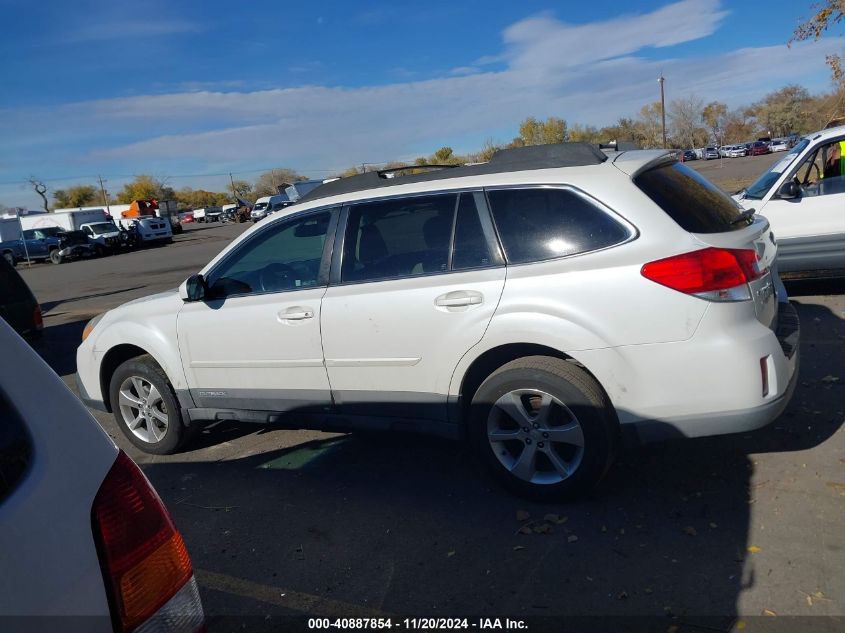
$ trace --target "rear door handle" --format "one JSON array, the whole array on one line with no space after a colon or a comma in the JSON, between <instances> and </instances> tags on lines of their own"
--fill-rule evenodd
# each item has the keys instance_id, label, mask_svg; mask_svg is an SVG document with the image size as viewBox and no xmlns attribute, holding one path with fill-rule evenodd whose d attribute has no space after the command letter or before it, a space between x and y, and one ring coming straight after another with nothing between
<instances>
[{"instance_id":1,"label":"rear door handle","mask_svg":"<svg viewBox=\"0 0 845 633\"><path fill-rule=\"evenodd\" d=\"M293 307L279 313L278 316L281 321L292 321L309 319L314 317L314 312L312 309L300 307Z\"/></svg>"},{"instance_id":2,"label":"rear door handle","mask_svg":"<svg viewBox=\"0 0 845 633\"><path fill-rule=\"evenodd\" d=\"M483 295L477 291L457 290L438 296L435 300L435 305L439 307L465 307L473 305L478 305L483 303Z\"/></svg>"}]
</instances>

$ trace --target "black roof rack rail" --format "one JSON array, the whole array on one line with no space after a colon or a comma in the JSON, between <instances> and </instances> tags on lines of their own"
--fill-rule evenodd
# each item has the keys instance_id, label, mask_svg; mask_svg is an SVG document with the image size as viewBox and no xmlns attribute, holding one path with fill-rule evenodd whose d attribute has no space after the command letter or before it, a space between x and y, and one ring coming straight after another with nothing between
<instances>
[{"instance_id":1,"label":"black roof rack rail","mask_svg":"<svg viewBox=\"0 0 845 633\"><path fill-rule=\"evenodd\" d=\"M565 143L519 147L500 150L493 155L489 162L470 165L412 165L404 168L384 169L339 179L319 186L300 199L300 202L308 202L319 199L359 191L422 182L517 171L596 165L607 161L607 155L594 144L583 142ZM416 169L425 169L429 167L444 168L400 176L395 176L395 172ZM392 172L394 177L388 177Z\"/></svg>"},{"instance_id":2,"label":"black roof rack rail","mask_svg":"<svg viewBox=\"0 0 845 633\"><path fill-rule=\"evenodd\" d=\"M412 170L431 169L447 169L460 167L460 164L427 164L423 165L410 165L391 168L387 168L375 171L381 178L390 178L396 176L390 176L387 174L394 174L397 172Z\"/></svg>"}]
</instances>

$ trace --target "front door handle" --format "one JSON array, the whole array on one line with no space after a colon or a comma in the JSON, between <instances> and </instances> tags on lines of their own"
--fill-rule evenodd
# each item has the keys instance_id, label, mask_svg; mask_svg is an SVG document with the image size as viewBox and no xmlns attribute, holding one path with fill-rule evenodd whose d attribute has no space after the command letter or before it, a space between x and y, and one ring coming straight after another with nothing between
<instances>
[{"instance_id":1,"label":"front door handle","mask_svg":"<svg viewBox=\"0 0 845 633\"><path fill-rule=\"evenodd\" d=\"M453 291L439 296L435 299L435 305L439 307L453 308L456 307L467 307L473 305L478 305L483 303L483 296L480 292L464 290Z\"/></svg>"},{"instance_id":2,"label":"front door handle","mask_svg":"<svg viewBox=\"0 0 845 633\"><path fill-rule=\"evenodd\" d=\"M293 307L279 313L278 316L281 321L296 321L314 318L314 312L312 309L298 306L297 307Z\"/></svg>"}]
</instances>

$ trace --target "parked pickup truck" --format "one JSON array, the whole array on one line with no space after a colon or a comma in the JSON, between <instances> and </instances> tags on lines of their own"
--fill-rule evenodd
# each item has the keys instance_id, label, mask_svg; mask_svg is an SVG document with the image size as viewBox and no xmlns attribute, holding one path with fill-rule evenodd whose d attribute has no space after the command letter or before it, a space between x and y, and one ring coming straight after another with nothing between
<instances>
[{"instance_id":1,"label":"parked pickup truck","mask_svg":"<svg viewBox=\"0 0 845 633\"><path fill-rule=\"evenodd\" d=\"M118 244L120 236L120 231L113 221L101 222L87 223L80 226L80 230L84 232L88 238L95 246L96 251L101 254L116 247Z\"/></svg>"},{"instance_id":2,"label":"parked pickup truck","mask_svg":"<svg viewBox=\"0 0 845 633\"><path fill-rule=\"evenodd\" d=\"M193 213L194 220L201 223L208 222L213 222L220 221L220 217L222 213L222 207L207 207L194 210Z\"/></svg>"}]
</instances>

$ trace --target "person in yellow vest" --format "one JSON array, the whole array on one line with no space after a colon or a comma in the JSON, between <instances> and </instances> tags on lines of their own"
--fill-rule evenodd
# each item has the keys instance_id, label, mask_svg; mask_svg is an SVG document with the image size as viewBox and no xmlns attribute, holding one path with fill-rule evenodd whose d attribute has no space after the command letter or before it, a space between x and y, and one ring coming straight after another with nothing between
<instances>
[{"instance_id":1,"label":"person in yellow vest","mask_svg":"<svg viewBox=\"0 0 845 633\"><path fill-rule=\"evenodd\" d=\"M845 161L843 161L843 155L845 155L845 140L840 142L831 144L825 164L823 174L823 178L831 178L845 175Z\"/></svg>"}]
</instances>

